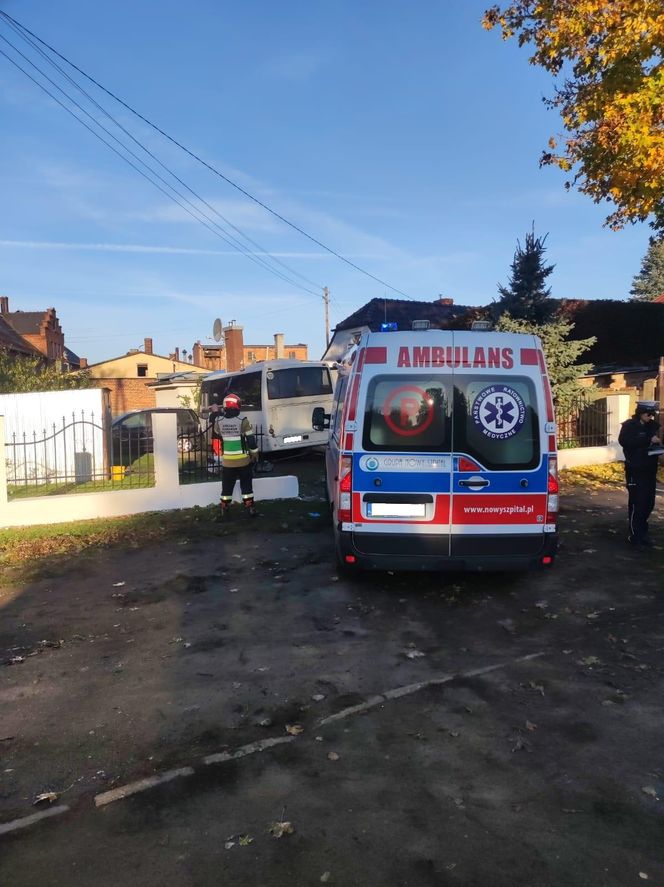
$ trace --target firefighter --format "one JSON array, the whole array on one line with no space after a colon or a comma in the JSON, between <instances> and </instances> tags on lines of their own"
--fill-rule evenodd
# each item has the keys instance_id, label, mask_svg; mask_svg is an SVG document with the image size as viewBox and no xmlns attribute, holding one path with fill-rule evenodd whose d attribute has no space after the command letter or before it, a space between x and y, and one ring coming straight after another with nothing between
<instances>
[{"instance_id":1,"label":"firefighter","mask_svg":"<svg viewBox=\"0 0 664 887\"><path fill-rule=\"evenodd\" d=\"M228 517L235 483L239 479L242 498L246 513L251 517L258 516L255 508L252 481L252 467L259 455L253 427L247 418L240 416L241 399L236 394L227 394L223 400L223 414L215 420L215 430L221 441L222 454L222 485L220 517L224 519Z\"/></svg>"},{"instance_id":2,"label":"firefighter","mask_svg":"<svg viewBox=\"0 0 664 887\"><path fill-rule=\"evenodd\" d=\"M622 424L618 440L623 449L625 458L625 475L628 494L629 535L628 542L640 548L649 547L652 543L648 535L648 519L654 507L655 501L658 454L649 452L650 448L660 445L658 422L656 420L656 405L650 402L638 402L633 417Z\"/></svg>"}]
</instances>

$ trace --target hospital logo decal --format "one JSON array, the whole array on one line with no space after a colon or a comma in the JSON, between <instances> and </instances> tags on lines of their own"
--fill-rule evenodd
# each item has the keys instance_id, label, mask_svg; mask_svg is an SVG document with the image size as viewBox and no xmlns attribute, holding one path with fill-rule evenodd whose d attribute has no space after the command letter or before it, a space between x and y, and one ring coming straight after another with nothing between
<instances>
[{"instance_id":1,"label":"hospital logo decal","mask_svg":"<svg viewBox=\"0 0 664 887\"><path fill-rule=\"evenodd\" d=\"M479 427L484 435L489 439L504 440L512 437L520 431L525 421L526 409L523 399L513 388L505 385L492 385L479 392L472 406L472 417L475 425Z\"/></svg>"}]
</instances>

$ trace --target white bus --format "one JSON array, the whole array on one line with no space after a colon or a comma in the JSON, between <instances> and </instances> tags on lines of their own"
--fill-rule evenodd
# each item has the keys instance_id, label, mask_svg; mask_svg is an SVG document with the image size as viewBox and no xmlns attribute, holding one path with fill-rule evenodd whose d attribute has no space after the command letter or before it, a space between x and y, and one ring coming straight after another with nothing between
<instances>
[{"instance_id":1,"label":"white bus","mask_svg":"<svg viewBox=\"0 0 664 887\"><path fill-rule=\"evenodd\" d=\"M203 419L207 423L212 404L222 404L224 396L229 393L237 394L242 403L241 415L247 417L254 427L261 452L265 454L325 445L329 435L329 430L312 431L311 421L312 409L322 406L327 414L331 409L336 372L329 364L321 361L305 361L276 359L254 364L239 372L228 373L223 371L214 372L203 378L201 394L201 412Z\"/></svg>"}]
</instances>

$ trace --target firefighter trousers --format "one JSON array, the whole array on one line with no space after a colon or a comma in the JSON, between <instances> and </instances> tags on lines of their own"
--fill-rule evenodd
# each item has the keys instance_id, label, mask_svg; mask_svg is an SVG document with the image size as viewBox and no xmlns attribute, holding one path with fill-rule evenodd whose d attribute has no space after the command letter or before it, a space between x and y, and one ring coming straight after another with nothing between
<instances>
[{"instance_id":1,"label":"firefighter trousers","mask_svg":"<svg viewBox=\"0 0 664 887\"><path fill-rule=\"evenodd\" d=\"M239 479L242 498L245 503L253 503L253 478L252 463L241 467L222 467L222 486L221 503L226 506L230 505L235 484Z\"/></svg>"}]
</instances>

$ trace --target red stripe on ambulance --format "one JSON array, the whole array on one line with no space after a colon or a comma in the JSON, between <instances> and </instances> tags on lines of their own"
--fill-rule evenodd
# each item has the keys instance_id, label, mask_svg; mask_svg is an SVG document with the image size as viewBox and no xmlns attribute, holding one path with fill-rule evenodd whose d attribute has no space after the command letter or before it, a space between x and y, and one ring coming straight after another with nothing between
<instances>
[{"instance_id":1,"label":"red stripe on ambulance","mask_svg":"<svg viewBox=\"0 0 664 887\"><path fill-rule=\"evenodd\" d=\"M455 494L452 512L452 523L459 525L516 524L532 524L543 525L545 521L547 495L525 494L477 494Z\"/></svg>"},{"instance_id":2,"label":"red stripe on ambulance","mask_svg":"<svg viewBox=\"0 0 664 887\"><path fill-rule=\"evenodd\" d=\"M357 523L372 524L382 523L393 524L417 524L440 525L449 525L450 503L450 498L448 494L437 494L435 498L435 509L432 521L427 520L401 517L392 519L388 518L368 518L363 516L362 509L362 498L363 492L353 492L353 522Z\"/></svg>"},{"instance_id":3,"label":"red stripe on ambulance","mask_svg":"<svg viewBox=\"0 0 664 887\"><path fill-rule=\"evenodd\" d=\"M387 364L387 347L367 347L366 349L365 364Z\"/></svg>"}]
</instances>

